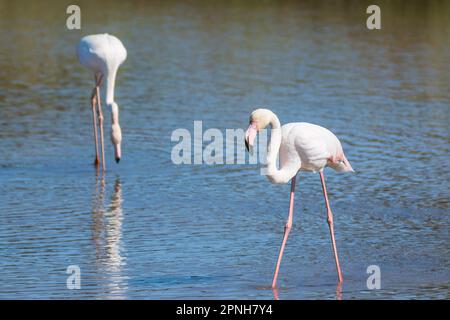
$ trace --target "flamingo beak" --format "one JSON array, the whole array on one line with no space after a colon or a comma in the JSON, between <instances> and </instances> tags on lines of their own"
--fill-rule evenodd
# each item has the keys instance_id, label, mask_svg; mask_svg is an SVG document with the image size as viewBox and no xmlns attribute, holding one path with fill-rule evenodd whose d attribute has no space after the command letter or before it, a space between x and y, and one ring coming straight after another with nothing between
<instances>
[{"instance_id":1,"label":"flamingo beak","mask_svg":"<svg viewBox=\"0 0 450 320\"><path fill-rule=\"evenodd\" d=\"M121 148L120 144L116 144L118 145L114 145L115 160L118 164L121 158Z\"/></svg>"},{"instance_id":2,"label":"flamingo beak","mask_svg":"<svg viewBox=\"0 0 450 320\"><path fill-rule=\"evenodd\" d=\"M253 153L254 140L255 140L257 133L257 129L255 124L253 123L251 123L248 128L245 134L245 143L247 151L252 155Z\"/></svg>"}]
</instances>

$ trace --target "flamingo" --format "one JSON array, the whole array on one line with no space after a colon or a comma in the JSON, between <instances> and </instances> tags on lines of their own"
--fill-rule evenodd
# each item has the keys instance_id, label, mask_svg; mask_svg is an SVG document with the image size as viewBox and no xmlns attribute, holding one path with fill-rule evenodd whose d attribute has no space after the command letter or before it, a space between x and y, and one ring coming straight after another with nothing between
<instances>
[{"instance_id":1,"label":"flamingo","mask_svg":"<svg viewBox=\"0 0 450 320\"><path fill-rule=\"evenodd\" d=\"M272 288L275 289L279 270L287 239L293 223L293 212L296 177L299 171L319 172L327 211L327 220L330 232L333 252L337 271L339 284L343 283L343 278L339 262L334 233L333 216L328 198L323 170L327 166L338 172L355 172L344 154L341 143L333 133L324 127L304 122L291 123L281 126L279 119L273 112L267 109L256 109L251 114L248 128L245 134L245 142L247 150L252 153L255 138L258 132L271 124L271 137L267 154L267 177L272 183L281 184L291 182L291 187L288 218L284 230L284 234L272 282ZM277 157L279 153L280 159L280 169L277 168Z\"/></svg>"},{"instance_id":2,"label":"flamingo","mask_svg":"<svg viewBox=\"0 0 450 320\"><path fill-rule=\"evenodd\" d=\"M104 119L101 104L100 88L105 78L106 86L106 105L111 111L111 140L114 147L115 160L118 164L121 158L121 145L122 135L119 123L119 109L117 104L114 100L114 91L116 75L119 67L126 59L127 52L121 41L117 37L105 33L85 36L80 41L77 46L77 52L78 58L81 64L89 69L94 73L95 85L91 95L91 100L95 147L95 159L94 163L97 167L99 163L97 123L97 112L98 114L98 125L100 129L100 135L102 159L102 168L104 172L105 170L104 140L103 125Z\"/></svg>"}]
</instances>

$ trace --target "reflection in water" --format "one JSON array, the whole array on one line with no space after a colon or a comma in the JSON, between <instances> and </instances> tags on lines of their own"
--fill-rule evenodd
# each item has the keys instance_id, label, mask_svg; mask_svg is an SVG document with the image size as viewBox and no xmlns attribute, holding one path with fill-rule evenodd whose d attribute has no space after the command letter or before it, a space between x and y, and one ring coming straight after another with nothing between
<instances>
[{"instance_id":1,"label":"reflection in water","mask_svg":"<svg viewBox=\"0 0 450 320\"><path fill-rule=\"evenodd\" d=\"M336 288L336 300L342 300L343 296L342 298L342 287L343 283L342 282L338 282Z\"/></svg>"},{"instance_id":2,"label":"reflection in water","mask_svg":"<svg viewBox=\"0 0 450 320\"><path fill-rule=\"evenodd\" d=\"M275 300L279 300L278 289L276 288L272 288L274 299Z\"/></svg>"},{"instance_id":3,"label":"reflection in water","mask_svg":"<svg viewBox=\"0 0 450 320\"><path fill-rule=\"evenodd\" d=\"M342 288L343 284L342 282L338 282L336 288L335 295L336 293L336 300L341 300L343 299ZM272 292L273 294L274 300L279 300L279 293L278 288L272 288Z\"/></svg>"},{"instance_id":4,"label":"reflection in water","mask_svg":"<svg viewBox=\"0 0 450 320\"><path fill-rule=\"evenodd\" d=\"M125 263L121 253L122 224L123 216L121 204L122 202L122 196L120 179L117 178L114 185L114 190L110 201L109 206L105 206L105 178L103 174L100 179L97 171L94 199L92 212L93 220L93 234L92 238L96 249L96 263L98 270L108 275L109 279L106 279L107 283L107 292L114 298L125 298L126 279L122 273L122 269Z\"/></svg>"}]
</instances>

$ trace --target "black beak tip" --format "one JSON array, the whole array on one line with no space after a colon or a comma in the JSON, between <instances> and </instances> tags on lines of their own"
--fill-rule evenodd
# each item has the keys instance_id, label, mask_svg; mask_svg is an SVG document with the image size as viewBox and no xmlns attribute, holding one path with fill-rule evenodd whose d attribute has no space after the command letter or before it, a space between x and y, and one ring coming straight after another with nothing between
<instances>
[{"instance_id":1,"label":"black beak tip","mask_svg":"<svg viewBox=\"0 0 450 320\"><path fill-rule=\"evenodd\" d=\"M246 149L249 153L249 147L247 139L245 139L245 143Z\"/></svg>"},{"instance_id":2,"label":"black beak tip","mask_svg":"<svg viewBox=\"0 0 450 320\"><path fill-rule=\"evenodd\" d=\"M116 163L119 163L120 162L120 158L115 158Z\"/></svg>"}]
</instances>

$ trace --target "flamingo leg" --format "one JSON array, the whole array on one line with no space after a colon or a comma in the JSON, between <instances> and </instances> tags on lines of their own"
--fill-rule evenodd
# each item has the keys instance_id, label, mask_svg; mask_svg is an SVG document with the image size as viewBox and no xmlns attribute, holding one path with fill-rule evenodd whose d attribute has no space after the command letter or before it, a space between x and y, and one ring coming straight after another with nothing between
<instances>
[{"instance_id":1,"label":"flamingo leg","mask_svg":"<svg viewBox=\"0 0 450 320\"><path fill-rule=\"evenodd\" d=\"M339 262L337 250L334 233L333 220L333 215L330 206L325 183L324 175L323 170L320 174L323 192L326 204L327 210L327 221L329 226L332 243L332 246L336 265L338 276L339 283L343 283L343 278Z\"/></svg>"},{"instance_id":2,"label":"flamingo leg","mask_svg":"<svg viewBox=\"0 0 450 320\"><path fill-rule=\"evenodd\" d=\"M104 172L105 170L105 164L104 143L104 130L103 128L104 118L101 105L100 86L102 82L102 75L98 76L96 76L96 89L95 87L96 92L96 96L97 100L99 117L98 118L100 130L101 151L102 155L102 168Z\"/></svg>"},{"instance_id":3,"label":"flamingo leg","mask_svg":"<svg viewBox=\"0 0 450 320\"><path fill-rule=\"evenodd\" d=\"M284 231L284 235L279 254L274 275L272 284L272 288L276 288L276 284L279 270L284 250L293 222L293 216L294 200L295 188L296 180L296 176L294 176L291 181L291 188L290 197L289 212L288 219L285 226Z\"/></svg>"},{"instance_id":4,"label":"flamingo leg","mask_svg":"<svg viewBox=\"0 0 450 320\"><path fill-rule=\"evenodd\" d=\"M94 165L97 166L99 165L98 143L97 121L96 102L97 104L96 97L96 89L95 87L91 95L91 104L92 108L93 126L94 131L95 151L95 156Z\"/></svg>"}]
</instances>

